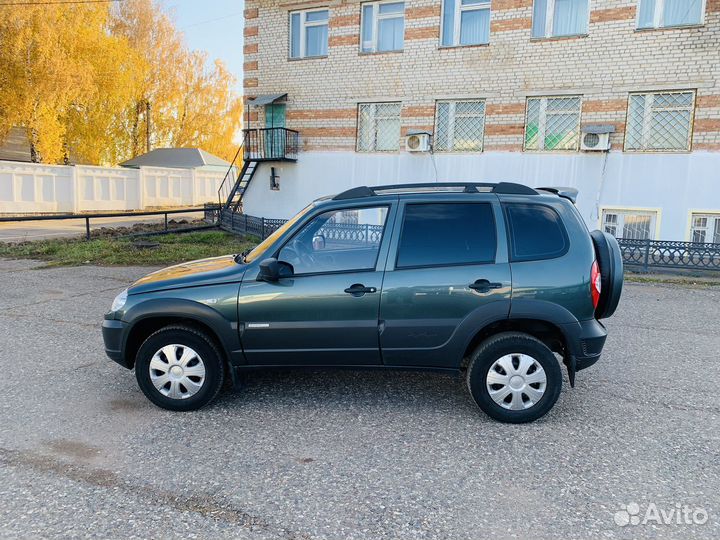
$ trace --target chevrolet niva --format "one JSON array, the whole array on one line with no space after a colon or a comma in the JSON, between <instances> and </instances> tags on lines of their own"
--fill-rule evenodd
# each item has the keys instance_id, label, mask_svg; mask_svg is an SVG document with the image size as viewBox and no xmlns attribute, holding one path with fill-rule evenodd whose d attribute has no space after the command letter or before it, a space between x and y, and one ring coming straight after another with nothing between
<instances>
[{"instance_id":1,"label":"chevrolet niva","mask_svg":"<svg viewBox=\"0 0 720 540\"><path fill-rule=\"evenodd\" d=\"M326 367L430 370L464 373L471 396L483 411L498 421L516 423L533 421L547 413L558 399L563 379L559 362L566 366L571 386L577 373L598 361L607 335L600 320L614 314L623 286L622 258L615 238L598 230L590 233L574 204L578 191L568 188L533 188L513 183L444 183L360 187L314 201L249 252L180 264L145 276L117 296L102 325L107 356L135 373L140 388L155 405L172 410L196 410L214 400L225 381L236 383L243 371L257 368Z\"/></svg>"}]
</instances>

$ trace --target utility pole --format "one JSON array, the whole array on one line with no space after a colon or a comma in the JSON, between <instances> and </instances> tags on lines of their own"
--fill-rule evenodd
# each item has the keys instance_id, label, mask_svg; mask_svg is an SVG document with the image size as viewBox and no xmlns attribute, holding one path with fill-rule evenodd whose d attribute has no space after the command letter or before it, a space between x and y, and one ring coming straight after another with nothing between
<instances>
[{"instance_id":1,"label":"utility pole","mask_svg":"<svg viewBox=\"0 0 720 540\"><path fill-rule=\"evenodd\" d=\"M151 108L149 100L146 99L146 152L150 152L151 148L151 143L150 139L151 135Z\"/></svg>"}]
</instances>

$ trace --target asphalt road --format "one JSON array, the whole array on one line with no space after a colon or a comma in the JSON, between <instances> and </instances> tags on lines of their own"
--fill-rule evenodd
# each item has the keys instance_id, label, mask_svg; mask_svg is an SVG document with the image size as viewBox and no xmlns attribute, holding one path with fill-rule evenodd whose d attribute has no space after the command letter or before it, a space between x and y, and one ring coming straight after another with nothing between
<instances>
[{"instance_id":1,"label":"asphalt road","mask_svg":"<svg viewBox=\"0 0 720 540\"><path fill-rule=\"evenodd\" d=\"M37 269L28 261L0 261L0 348L2 396L0 403L0 537L40 537L309 539L650 538L717 538L720 534L720 403L718 399L720 333L718 329L720 290L629 284L618 314L608 322L610 334L602 362L578 375L577 388L564 390L553 412L532 425L514 426L493 423L473 405L460 378L431 374L363 372L296 372L252 374L241 391L223 394L214 405L197 413L173 413L154 408L137 389L134 375L104 358L99 321L117 291L149 269L96 267ZM685 505L708 513L705 524L672 524L617 525L615 519L642 517L651 505L666 514ZM629 504L636 516L616 513Z\"/></svg>"},{"instance_id":2,"label":"asphalt road","mask_svg":"<svg viewBox=\"0 0 720 540\"><path fill-rule=\"evenodd\" d=\"M51 220L16 222L0 222L0 242L16 242L64 237L84 236L86 231L85 219L71 219L67 220ZM91 230L103 227L129 227L137 223L164 223L164 215L154 216L136 216L117 218L96 218L90 220ZM168 214L168 220L180 220L184 219L190 221L202 218L202 212L196 212L185 214Z\"/></svg>"}]
</instances>

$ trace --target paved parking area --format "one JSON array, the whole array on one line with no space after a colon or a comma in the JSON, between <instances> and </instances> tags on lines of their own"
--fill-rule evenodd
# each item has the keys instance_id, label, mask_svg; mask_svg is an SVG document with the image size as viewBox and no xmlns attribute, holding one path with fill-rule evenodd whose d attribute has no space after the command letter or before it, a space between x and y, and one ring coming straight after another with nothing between
<instances>
[{"instance_id":1,"label":"paved parking area","mask_svg":"<svg viewBox=\"0 0 720 540\"><path fill-rule=\"evenodd\" d=\"M438 374L323 372L256 373L241 391L223 394L213 406L196 413L178 414L156 409L138 391L133 374L104 358L99 322L117 291L150 269L96 267L35 269L30 261L0 261L0 382L0 537L221 538L342 539L615 538L717 538L720 534L720 349L719 314L720 290L628 284L619 313L608 324L610 333L603 361L579 375L575 390L565 389L552 413L534 424L521 426L498 425L482 415L470 400L460 379ZM704 524L665 524L616 525L615 514L632 502L642 518L651 504L666 514L685 505L708 513Z\"/></svg>"}]
</instances>

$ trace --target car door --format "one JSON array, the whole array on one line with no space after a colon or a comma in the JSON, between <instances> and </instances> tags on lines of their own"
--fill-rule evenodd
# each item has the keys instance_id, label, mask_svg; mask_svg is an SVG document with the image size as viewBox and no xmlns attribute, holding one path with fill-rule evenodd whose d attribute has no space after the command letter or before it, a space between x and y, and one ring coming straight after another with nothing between
<instances>
[{"instance_id":1,"label":"car door","mask_svg":"<svg viewBox=\"0 0 720 540\"><path fill-rule=\"evenodd\" d=\"M508 318L511 293L511 273L508 261L505 227L497 196L489 193L475 194L445 195L440 202L437 195L416 195L401 199L384 279L380 309L380 339L383 362L388 365L413 366L457 367L469 340L477 331L490 322Z\"/></svg>"},{"instance_id":2,"label":"car door","mask_svg":"<svg viewBox=\"0 0 720 540\"><path fill-rule=\"evenodd\" d=\"M386 203L319 211L308 218L298 231L277 252L277 259L293 266L292 274L275 282L243 281L238 298L238 310L243 348L248 364L267 365L355 365L380 364L378 329L378 314L382 281L389 243L388 227L393 224L396 201Z\"/></svg>"}]
</instances>

